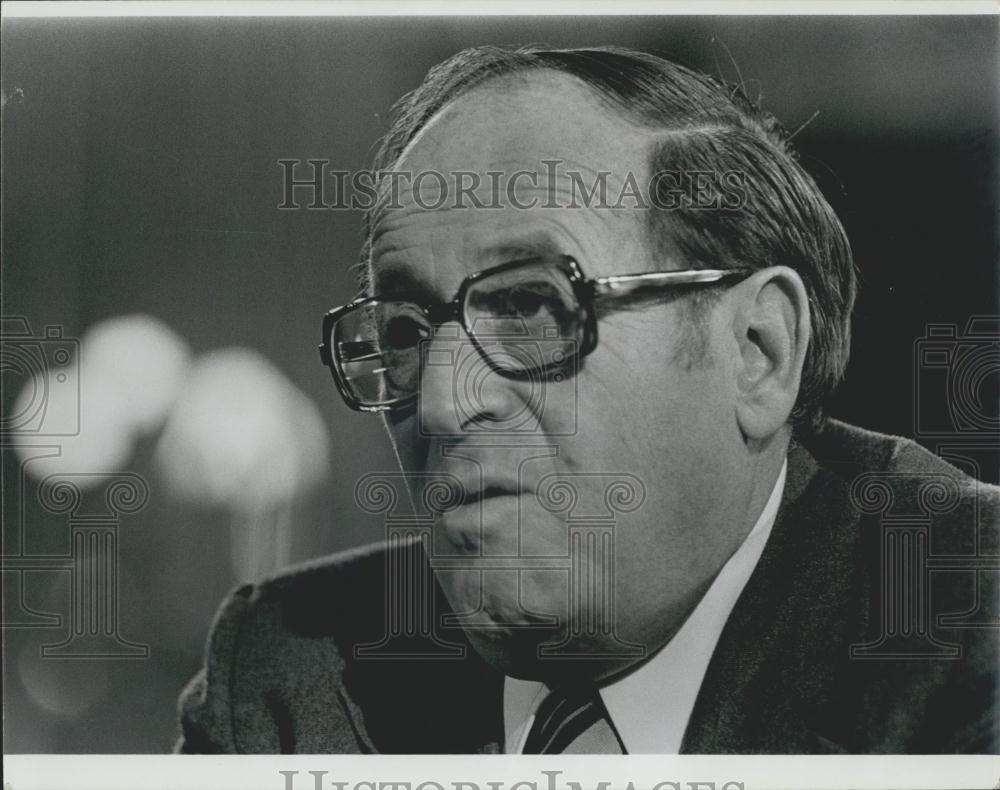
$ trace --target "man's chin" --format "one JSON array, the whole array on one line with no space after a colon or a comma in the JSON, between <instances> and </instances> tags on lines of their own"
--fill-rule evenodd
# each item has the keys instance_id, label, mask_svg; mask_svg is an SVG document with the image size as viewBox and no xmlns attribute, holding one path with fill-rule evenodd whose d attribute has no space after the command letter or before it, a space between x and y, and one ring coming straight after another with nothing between
<instances>
[{"instance_id":1,"label":"man's chin","mask_svg":"<svg viewBox=\"0 0 1000 790\"><path fill-rule=\"evenodd\" d=\"M553 585L545 586L548 580L542 573L529 578L522 597L513 598L507 594L510 588L517 589L518 579L509 580L506 586L494 584L469 585L470 575L457 575L445 578L444 589L453 611L467 612L459 621L471 645L487 664L506 675L518 678L563 683L576 679L596 679L622 667L623 662L609 657L609 646L602 643L607 634L577 635L571 644L568 639L565 591Z\"/></svg>"},{"instance_id":2,"label":"man's chin","mask_svg":"<svg viewBox=\"0 0 1000 790\"><path fill-rule=\"evenodd\" d=\"M471 645L486 663L503 674L518 679L540 681L552 686L575 682L592 681L614 674L635 661L635 657L614 659L593 649L590 653L582 645L568 651L560 628L519 628L499 627L492 629L467 628L466 634Z\"/></svg>"},{"instance_id":3,"label":"man's chin","mask_svg":"<svg viewBox=\"0 0 1000 790\"><path fill-rule=\"evenodd\" d=\"M513 629L507 628L494 630L471 629L466 632L470 642L476 651L487 664L505 675L521 679L547 682L553 678L556 669L552 660L540 654L544 643L554 643L554 631L549 629Z\"/></svg>"}]
</instances>

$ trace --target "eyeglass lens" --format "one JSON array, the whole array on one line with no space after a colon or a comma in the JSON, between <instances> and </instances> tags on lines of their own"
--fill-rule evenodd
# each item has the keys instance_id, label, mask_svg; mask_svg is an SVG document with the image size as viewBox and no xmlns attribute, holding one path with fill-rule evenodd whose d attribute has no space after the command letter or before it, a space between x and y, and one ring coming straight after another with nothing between
<instances>
[{"instance_id":1,"label":"eyeglass lens","mask_svg":"<svg viewBox=\"0 0 1000 790\"><path fill-rule=\"evenodd\" d=\"M547 370L566 363L575 355L583 334L584 314L567 271L546 262L498 271L472 281L466 291L463 306L463 323L482 354L495 369L515 375ZM344 381L356 399L366 406L387 405L411 396L418 391L421 357L435 329L419 305L398 301L372 301L346 314L334 325L331 344Z\"/></svg>"}]
</instances>

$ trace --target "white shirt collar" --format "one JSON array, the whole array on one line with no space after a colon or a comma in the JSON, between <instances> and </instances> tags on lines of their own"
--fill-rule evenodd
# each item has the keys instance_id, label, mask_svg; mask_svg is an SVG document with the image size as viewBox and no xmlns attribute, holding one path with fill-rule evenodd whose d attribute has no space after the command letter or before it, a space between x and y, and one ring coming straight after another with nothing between
<instances>
[{"instance_id":1,"label":"white shirt collar","mask_svg":"<svg viewBox=\"0 0 1000 790\"><path fill-rule=\"evenodd\" d=\"M787 459L782 467L768 500L752 530L720 571L704 596L672 639L654 656L637 670L600 689L601 697L628 753L675 754L679 752L684 734L707 668L725 624L743 589L755 569L774 524L783 493L787 472ZM535 710L548 691L541 682L506 677L504 685L505 752L520 753L533 721Z\"/></svg>"}]
</instances>

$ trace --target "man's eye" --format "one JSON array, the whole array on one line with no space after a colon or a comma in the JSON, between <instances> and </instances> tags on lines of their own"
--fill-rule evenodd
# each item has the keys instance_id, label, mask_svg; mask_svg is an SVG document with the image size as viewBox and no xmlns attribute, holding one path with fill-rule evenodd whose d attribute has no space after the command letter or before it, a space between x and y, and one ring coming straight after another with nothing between
<instances>
[{"instance_id":1,"label":"man's eye","mask_svg":"<svg viewBox=\"0 0 1000 790\"><path fill-rule=\"evenodd\" d=\"M525 317L531 317L538 313L545 301L541 295L535 292L527 290L517 290L511 296L511 306L516 314Z\"/></svg>"},{"instance_id":2,"label":"man's eye","mask_svg":"<svg viewBox=\"0 0 1000 790\"><path fill-rule=\"evenodd\" d=\"M383 328L382 341L386 347L396 349L410 348L419 344L419 341L430 338L430 333L427 327L411 318L403 317L396 317L389 320Z\"/></svg>"},{"instance_id":3,"label":"man's eye","mask_svg":"<svg viewBox=\"0 0 1000 790\"><path fill-rule=\"evenodd\" d=\"M535 316L544 309L550 308L553 300L552 287L546 284L539 283L522 286L503 292L503 298L496 300L502 304L495 306L500 308L498 314L530 318Z\"/></svg>"}]
</instances>

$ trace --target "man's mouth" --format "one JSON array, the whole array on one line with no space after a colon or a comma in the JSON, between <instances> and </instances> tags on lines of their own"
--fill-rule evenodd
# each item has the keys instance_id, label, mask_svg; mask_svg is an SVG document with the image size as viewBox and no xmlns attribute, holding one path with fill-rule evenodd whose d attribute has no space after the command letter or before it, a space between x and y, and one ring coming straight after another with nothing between
<instances>
[{"instance_id":1,"label":"man's mouth","mask_svg":"<svg viewBox=\"0 0 1000 790\"><path fill-rule=\"evenodd\" d=\"M453 505L440 514L440 523L451 542L463 552L480 553L486 543L507 547L507 543L516 536L516 528L518 507L517 499L523 491L509 480L495 478L491 479L466 478L453 480L451 501Z\"/></svg>"},{"instance_id":2,"label":"man's mouth","mask_svg":"<svg viewBox=\"0 0 1000 790\"><path fill-rule=\"evenodd\" d=\"M442 472L444 481L450 490L449 502L454 509L477 505L484 502L505 497L518 496L527 490L515 480L503 475L484 473L480 475L470 474L464 470L461 474L450 472Z\"/></svg>"},{"instance_id":3,"label":"man's mouth","mask_svg":"<svg viewBox=\"0 0 1000 790\"><path fill-rule=\"evenodd\" d=\"M487 500L507 496L519 496L518 492L506 486L496 484L470 490L467 489L464 497L461 504L465 506L475 505Z\"/></svg>"}]
</instances>

